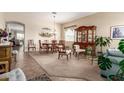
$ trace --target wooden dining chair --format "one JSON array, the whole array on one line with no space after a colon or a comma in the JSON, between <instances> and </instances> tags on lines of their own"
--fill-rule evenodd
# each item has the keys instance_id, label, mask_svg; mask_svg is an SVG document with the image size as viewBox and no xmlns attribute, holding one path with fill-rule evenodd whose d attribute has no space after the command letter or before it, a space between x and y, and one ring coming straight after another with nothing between
<instances>
[{"instance_id":1,"label":"wooden dining chair","mask_svg":"<svg viewBox=\"0 0 124 93\"><path fill-rule=\"evenodd\" d=\"M65 40L59 40L59 45L63 45L64 48L65 46Z\"/></svg>"},{"instance_id":2,"label":"wooden dining chair","mask_svg":"<svg viewBox=\"0 0 124 93\"><path fill-rule=\"evenodd\" d=\"M58 52L58 59L60 59L60 57L66 56L67 58L68 61L69 55L71 59L71 50L69 49L59 49Z\"/></svg>"},{"instance_id":3,"label":"wooden dining chair","mask_svg":"<svg viewBox=\"0 0 124 93\"><path fill-rule=\"evenodd\" d=\"M55 52L57 52L58 49L57 44L57 40L52 40L52 53Z\"/></svg>"},{"instance_id":4,"label":"wooden dining chair","mask_svg":"<svg viewBox=\"0 0 124 93\"><path fill-rule=\"evenodd\" d=\"M46 43L41 43L41 40L39 40L39 50L40 54L42 50L43 51L48 52L48 44Z\"/></svg>"},{"instance_id":5,"label":"wooden dining chair","mask_svg":"<svg viewBox=\"0 0 124 93\"><path fill-rule=\"evenodd\" d=\"M31 49L36 51L36 43L35 45L34 40L28 40L28 53L30 50Z\"/></svg>"},{"instance_id":6,"label":"wooden dining chair","mask_svg":"<svg viewBox=\"0 0 124 93\"><path fill-rule=\"evenodd\" d=\"M57 44L57 40L52 40L52 44Z\"/></svg>"}]
</instances>

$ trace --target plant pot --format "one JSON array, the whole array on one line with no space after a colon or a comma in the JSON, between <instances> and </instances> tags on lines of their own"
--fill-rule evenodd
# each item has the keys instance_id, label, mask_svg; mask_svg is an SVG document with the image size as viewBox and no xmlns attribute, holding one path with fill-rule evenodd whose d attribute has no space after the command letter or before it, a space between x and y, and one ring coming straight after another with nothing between
<instances>
[{"instance_id":1,"label":"plant pot","mask_svg":"<svg viewBox=\"0 0 124 93\"><path fill-rule=\"evenodd\" d=\"M113 81L120 81L118 77L114 75L110 75L108 78L108 80Z\"/></svg>"},{"instance_id":2,"label":"plant pot","mask_svg":"<svg viewBox=\"0 0 124 93\"><path fill-rule=\"evenodd\" d=\"M108 78L108 80L115 81L124 81L124 77L119 77L115 75L110 75Z\"/></svg>"}]
</instances>

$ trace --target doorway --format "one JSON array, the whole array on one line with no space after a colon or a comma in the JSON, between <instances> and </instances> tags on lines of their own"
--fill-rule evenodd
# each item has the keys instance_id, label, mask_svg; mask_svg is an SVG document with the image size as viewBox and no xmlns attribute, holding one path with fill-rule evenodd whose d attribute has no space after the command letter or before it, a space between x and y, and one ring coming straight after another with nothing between
<instances>
[{"instance_id":1,"label":"doorway","mask_svg":"<svg viewBox=\"0 0 124 93\"><path fill-rule=\"evenodd\" d=\"M25 49L24 45L25 47L25 24L19 22L11 21L7 21L6 24L6 28L9 33L9 39L12 43L13 41L13 48L14 50L23 51L23 53Z\"/></svg>"}]
</instances>

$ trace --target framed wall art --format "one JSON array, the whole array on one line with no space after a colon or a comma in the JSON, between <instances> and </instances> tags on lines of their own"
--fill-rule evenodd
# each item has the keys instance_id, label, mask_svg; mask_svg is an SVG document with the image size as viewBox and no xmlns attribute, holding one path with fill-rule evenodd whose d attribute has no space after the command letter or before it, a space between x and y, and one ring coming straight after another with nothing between
<instances>
[{"instance_id":1,"label":"framed wall art","mask_svg":"<svg viewBox=\"0 0 124 93\"><path fill-rule=\"evenodd\" d=\"M124 26L112 26L111 29L110 33L111 39L124 39Z\"/></svg>"}]
</instances>

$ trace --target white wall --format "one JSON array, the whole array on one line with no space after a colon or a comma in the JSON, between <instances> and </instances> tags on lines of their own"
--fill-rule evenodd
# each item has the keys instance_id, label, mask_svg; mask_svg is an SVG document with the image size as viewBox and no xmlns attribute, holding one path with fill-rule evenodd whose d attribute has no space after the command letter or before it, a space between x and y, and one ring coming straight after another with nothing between
<instances>
[{"instance_id":1,"label":"white wall","mask_svg":"<svg viewBox=\"0 0 124 93\"><path fill-rule=\"evenodd\" d=\"M101 36L111 37L110 36L110 28L111 26L120 25L124 25L124 13L122 12L123 13L119 12L113 12L115 13L110 12L106 13L105 12L103 13L97 13L93 15L88 16L83 18L81 18L72 22L71 22L64 24L63 23L63 28L69 26L73 25L77 25L77 27L84 25L93 25L97 26L97 28L96 35ZM113 48L117 48L118 46L118 44L119 40L113 40L110 47ZM62 37L64 40L64 28L63 31ZM68 42L67 44L71 46L72 42ZM106 49L107 48L103 49L106 50Z\"/></svg>"},{"instance_id":2,"label":"white wall","mask_svg":"<svg viewBox=\"0 0 124 93\"><path fill-rule=\"evenodd\" d=\"M0 28L4 29L5 27L5 23L3 13L0 13Z\"/></svg>"},{"instance_id":3,"label":"white wall","mask_svg":"<svg viewBox=\"0 0 124 93\"><path fill-rule=\"evenodd\" d=\"M73 25L77 25L77 27L84 25L95 25L97 26L97 30L96 34L99 36L105 36L109 37L110 35L110 28L111 26L120 25L124 25L124 13L118 12L113 12L115 13L109 12L105 13L106 12L102 13L97 13L93 15L92 15L82 18L79 19L62 25L58 24L56 24L56 28L58 33L57 40L62 39L64 39L64 29L62 28ZM53 26L52 21L51 23L48 18L48 21L42 21L38 18L33 18L28 15L25 15L25 13L19 13L17 12L13 13L9 12L11 13L4 13L4 17L4 19L3 19L3 15L1 12L0 15L0 26L3 27L4 27L4 20L5 19L5 21L17 21L25 24L25 37L26 47L27 45L27 40L30 39L34 39L38 47L38 40L41 39L43 40L47 38L43 38L38 35L41 31L41 28L45 27L49 27L52 28ZM113 48L118 47L118 44L119 40L113 40L113 42L112 42L110 47ZM72 46L72 42L66 42L66 45Z\"/></svg>"},{"instance_id":4,"label":"white wall","mask_svg":"<svg viewBox=\"0 0 124 93\"><path fill-rule=\"evenodd\" d=\"M46 27L53 28L53 23L49 21L49 18L48 21L41 21L40 19L33 17L29 15L28 16L28 12L26 16L26 13L19 13L17 12L13 13L9 12L11 13L4 13L5 21L15 21L20 22L24 24L25 24L25 47L27 47L27 42L29 39L33 39L37 45L37 49L39 49L38 47L39 45L38 40L42 40L43 41L49 38L44 38L39 36L39 34L42 30L42 28ZM61 40L60 39L61 25L60 24L56 24L57 39L57 40Z\"/></svg>"}]
</instances>

